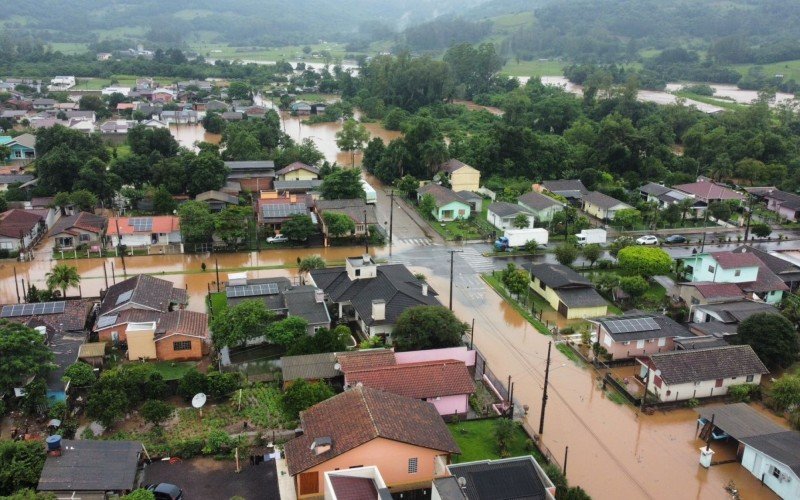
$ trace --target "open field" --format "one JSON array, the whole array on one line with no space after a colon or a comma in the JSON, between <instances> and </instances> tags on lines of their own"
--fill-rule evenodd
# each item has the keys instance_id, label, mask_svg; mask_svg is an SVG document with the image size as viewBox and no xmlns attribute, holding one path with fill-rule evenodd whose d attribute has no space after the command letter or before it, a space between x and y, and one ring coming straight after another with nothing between
<instances>
[{"instance_id":1,"label":"open field","mask_svg":"<svg viewBox=\"0 0 800 500\"><path fill-rule=\"evenodd\" d=\"M72 55L84 53L88 51L88 45L84 43L69 43L56 42L47 44L55 51L59 51L67 55Z\"/></svg>"},{"instance_id":2,"label":"open field","mask_svg":"<svg viewBox=\"0 0 800 500\"><path fill-rule=\"evenodd\" d=\"M235 47L224 44L203 43L190 44L189 48L207 57L225 59L241 59L261 61L293 60L300 59L307 60L311 62L322 62L322 58L315 58L310 55L305 55L302 50L303 46L299 45L272 48L254 47ZM342 58L345 54L344 45L331 43L308 45L312 48L312 52L329 51L334 58Z\"/></svg>"},{"instance_id":3,"label":"open field","mask_svg":"<svg viewBox=\"0 0 800 500\"><path fill-rule=\"evenodd\" d=\"M787 80L793 79L800 82L800 60L793 60L791 61L785 61L774 63L761 65L749 64L742 64L734 65L735 69L744 75L746 75L751 68L755 66L761 66L765 75L770 76L778 74L784 75L784 79Z\"/></svg>"},{"instance_id":4,"label":"open field","mask_svg":"<svg viewBox=\"0 0 800 500\"><path fill-rule=\"evenodd\" d=\"M517 61L511 58L502 69L502 73L512 76L559 76L563 75L563 67L570 64L564 61L547 60Z\"/></svg>"},{"instance_id":5,"label":"open field","mask_svg":"<svg viewBox=\"0 0 800 500\"><path fill-rule=\"evenodd\" d=\"M707 96L704 96L690 92L684 91L678 91L674 93L679 97L685 98L731 110L740 109L746 105L739 104L729 100L716 98Z\"/></svg>"}]
</instances>

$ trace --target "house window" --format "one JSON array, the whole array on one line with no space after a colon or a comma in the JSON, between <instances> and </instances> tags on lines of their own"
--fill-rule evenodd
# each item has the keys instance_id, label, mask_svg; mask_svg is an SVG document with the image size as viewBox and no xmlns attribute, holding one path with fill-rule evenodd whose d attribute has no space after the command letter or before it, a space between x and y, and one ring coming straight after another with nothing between
<instances>
[{"instance_id":1,"label":"house window","mask_svg":"<svg viewBox=\"0 0 800 500\"><path fill-rule=\"evenodd\" d=\"M715 266L709 265L708 270L708 272L713 273L715 268L713 267Z\"/></svg>"},{"instance_id":2,"label":"house window","mask_svg":"<svg viewBox=\"0 0 800 500\"><path fill-rule=\"evenodd\" d=\"M659 338L658 341L658 346L661 347L665 346L666 344L666 338Z\"/></svg>"},{"instance_id":3,"label":"house window","mask_svg":"<svg viewBox=\"0 0 800 500\"><path fill-rule=\"evenodd\" d=\"M748 375L746 378L746 382L751 383L749 382L753 382L754 378L754 375Z\"/></svg>"},{"instance_id":4,"label":"house window","mask_svg":"<svg viewBox=\"0 0 800 500\"><path fill-rule=\"evenodd\" d=\"M408 461L408 473L411 474L416 474L418 471L418 458L414 457L416 458L409 458Z\"/></svg>"},{"instance_id":5,"label":"house window","mask_svg":"<svg viewBox=\"0 0 800 500\"><path fill-rule=\"evenodd\" d=\"M647 343L651 343L655 342L655 339L647 339Z\"/></svg>"},{"instance_id":6,"label":"house window","mask_svg":"<svg viewBox=\"0 0 800 500\"><path fill-rule=\"evenodd\" d=\"M637 348L643 348L645 344L645 341L643 340L638 340L637 343Z\"/></svg>"},{"instance_id":7,"label":"house window","mask_svg":"<svg viewBox=\"0 0 800 500\"><path fill-rule=\"evenodd\" d=\"M90 241L91 237L91 235L87 234L81 234L79 238L80 238L80 241Z\"/></svg>"},{"instance_id":8,"label":"house window","mask_svg":"<svg viewBox=\"0 0 800 500\"><path fill-rule=\"evenodd\" d=\"M740 269L736 269L734 275L737 277L741 276L741 271Z\"/></svg>"},{"instance_id":9,"label":"house window","mask_svg":"<svg viewBox=\"0 0 800 500\"><path fill-rule=\"evenodd\" d=\"M17 150L14 152L15 158L22 158L22 154L21 151Z\"/></svg>"},{"instance_id":10,"label":"house window","mask_svg":"<svg viewBox=\"0 0 800 500\"><path fill-rule=\"evenodd\" d=\"M781 475L781 471L777 467L771 466L771 475L776 478L779 479L780 479Z\"/></svg>"},{"instance_id":11,"label":"house window","mask_svg":"<svg viewBox=\"0 0 800 500\"><path fill-rule=\"evenodd\" d=\"M175 341L177 342L173 342L173 350L176 351L191 350L191 341Z\"/></svg>"},{"instance_id":12,"label":"house window","mask_svg":"<svg viewBox=\"0 0 800 500\"><path fill-rule=\"evenodd\" d=\"M355 272L355 276L358 277L360 276L360 269L356 269Z\"/></svg>"}]
</instances>

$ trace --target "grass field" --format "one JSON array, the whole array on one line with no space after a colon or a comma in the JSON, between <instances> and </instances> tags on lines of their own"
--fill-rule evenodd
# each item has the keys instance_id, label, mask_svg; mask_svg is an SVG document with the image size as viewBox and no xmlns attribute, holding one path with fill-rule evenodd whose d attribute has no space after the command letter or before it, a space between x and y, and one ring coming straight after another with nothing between
<instances>
[{"instance_id":1,"label":"grass field","mask_svg":"<svg viewBox=\"0 0 800 500\"><path fill-rule=\"evenodd\" d=\"M227 309L227 301L226 294L223 290L223 292L217 292L211 293L210 297L211 307L215 315L216 314Z\"/></svg>"},{"instance_id":2,"label":"grass field","mask_svg":"<svg viewBox=\"0 0 800 500\"><path fill-rule=\"evenodd\" d=\"M570 63L562 61L549 60L517 61L511 58L502 69L502 73L512 76L559 76L563 75L563 67Z\"/></svg>"},{"instance_id":3,"label":"grass field","mask_svg":"<svg viewBox=\"0 0 800 500\"><path fill-rule=\"evenodd\" d=\"M88 51L88 45L84 43L66 43L56 42L47 44L55 51L59 51L67 55L72 55L84 53Z\"/></svg>"},{"instance_id":4,"label":"grass field","mask_svg":"<svg viewBox=\"0 0 800 500\"><path fill-rule=\"evenodd\" d=\"M181 379L185 373L197 366L197 362L175 362L162 361L153 363L157 372L161 374L164 380L174 380Z\"/></svg>"},{"instance_id":5,"label":"grass field","mask_svg":"<svg viewBox=\"0 0 800 500\"><path fill-rule=\"evenodd\" d=\"M455 457L454 463L479 460L496 459L500 458L497 442L494 433L497 419L469 421L447 424L454 439L461 449L462 455ZM529 438L520 426L516 426L512 439L508 446L509 456L513 457L533 454L541 464L542 458L536 450L529 452L527 444Z\"/></svg>"},{"instance_id":6,"label":"grass field","mask_svg":"<svg viewBox=\"0 0 800 500\"><path fill-rule=\"evenodd\" d=\"M293 60L300 59L312 62L323 62L322 58L317 58L304 54L302 50L303 46L299 45L272 48L254 47L235 47L225 44L203 43L190 44L190 48L207 57L226 59L240 59L262 61ZM342 58L345 54L344 45L332 43L310 45L312 52L329 51L334 58Z\"/></svg>"},{"instance_id":7,"label":"grass field","mask_svg":"<svg viewBox=\"0 0 800 500\"><path fill-rule=\"evenodd\" d=\"M800 82L800 60L793 60L775 63L760 65L763 69L764 75L771 76L778 74L783 74L785 80L793 79ZM747 74L750 69L757 65L751 64L742 64L738 65L734 65L734 68L744 75Z\"/></svg>"},{"instance_id":8,"label":"grass field","mask_svg":"<svg viewBox=\"0 0 800 500\"><path fill-rule=\"evenodd\" d=\"M740 109L746 106L729 100L716 98L707 96L704 96L690 92L684 91L677 91L674 95L685 98L726 109L731 110Z\"/></svg>"}]
</instances>

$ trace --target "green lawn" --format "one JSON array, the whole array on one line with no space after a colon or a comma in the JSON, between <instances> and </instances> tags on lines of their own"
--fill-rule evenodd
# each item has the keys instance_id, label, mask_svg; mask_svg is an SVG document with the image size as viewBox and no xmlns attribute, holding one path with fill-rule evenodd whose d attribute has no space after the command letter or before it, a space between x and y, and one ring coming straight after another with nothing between
<instances>
[{"instance_id":1,"label":"green lawn","mask_svg":"<svg viewBox=\"0 0 800 500\"><path fill-rule=\"evenodd\" d=\"M674 94L680 97L716 106L730 110L740 109L745 106L729 100L701 95L685 91L678 91Z\"/></svg>"},{"instance_id":2,"label":"green lawn","mask_svg":"<svg viewBox=\"0 0 800 500\"><path fill-rule=\"evenodd\" d=\"M562 343L556 345L556 349L559 351L576 364L580 365L584 364L583 360L576 354L574 350L567 345Z\"/></svg>"},{"instance_id":3,"label":"green lawn","mask_svg":"<svg viewBox=\"0 0 800 500\"><path fill-rule=\"evenodd\" d=\"M254 60L261 61L294 60L305 60L309 62L325 62L322 58L304 54L302 50L303 45L296 45L272 48L264 47L236 47L225 44L203 43L190 44L190 48L205 56L213 58ZM346 52L343 44L333 43L310 44L313 53L318 53L324 50L329 51L334 58L343 58Z\"/></svg>"},{"instance_id":4,"label":"green lawn","mask_svg":"<svg viewBox=\"0 0 800 500\"><path fill-rule=\"evenodd\" d=\"M791 79L800 80L800 60L794 60L760 65L763 69L764 74L769 77L778 74L784 75L784 80L789 80ZM733 67L742 74L746 75L751 68L757 65L751 64L740 64Z\"/></svg>"},{"instance_id":5,"label":"green lawn","mask_svg":"<svg viewBox=\"0 0 800 500\"><path fill-rule=\"evenodd\" d=\"M564 61L547 60L517 61L511 58L502 69L501 72L511 76L529 76L533 77L548 76L559 76L563 75L563 67L570 64Z\"/></svg>"},{"instance_id":6,"label":"green lawn","mask_svg":"<svg viewBox=\"0 0 800 500\"><path fill-rule=\"evenodd\" d=\"M227 307L227 300L225 292L215 292L210 294L210 302L211 308L215 314L225 310Z\"/></svg>"},{"instance_id":7,"label":"green lawn","mask_svg":"<svg viewBox=\"0 0 800 500\"><path fill-rule=\"evenodd\" d=\"M181 379L185 373L197 366L197 362L178 362L160 361L154 363L154 366L159 373L163 376L164 380L174 380Z\"/></svg>"},{"instance_id":8,"label":"green lawn","mask_svg":"<svg viewBox=\"0 0 800 500\"><path fill-rule=\"evenodd\" d=\"M497 419L469 421L448 424L451 433L463 453L455 458L454 462L466 462L478 460L495 459L501 458L497 446L497 442L494 436L494 431ZM509 447L510 456L534 455L540 463L544 460L537 450L529 451L527 444L529 438L521 426L517 426Z\"/></svg>"}]
</instances>

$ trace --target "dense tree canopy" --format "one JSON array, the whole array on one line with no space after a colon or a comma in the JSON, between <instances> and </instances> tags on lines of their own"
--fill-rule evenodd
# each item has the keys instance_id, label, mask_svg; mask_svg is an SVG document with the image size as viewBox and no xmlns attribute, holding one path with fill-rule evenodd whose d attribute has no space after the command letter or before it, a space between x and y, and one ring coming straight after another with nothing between
<instances>
[{"instance_id":1,"label":"dense tree canopy","mask_svg":"<svg viewBox=\"0 0 800 500\"><path fill-rule=\"evenodd\" d=\"M52 366L53 354L49 347L45 345L43 336L38 332L20 323L10 321L3 319L0 323L0 391L5 393L12 392L14 387L18 387L32 375L44 375Z\"/></svg>"},{"instance_id":2,"label":"dense tree canopy","mask_svg":"<svg viewBox=\"0 0 800 500\"><path fill-rule=\"evenodd\" d=\"M419 350L458 346L462 344L462 337L468 329L468 325L462 322L447 308L440 306L417 306L406 309L398 318L396 325L392 333L392 339L398 350L402 351L413 350Z\"/></svg>"},{"instance_id":3,"label":"dense tree canopy","mask_svg":"<svg viewBox=\"0 0 800 500\"><path fill-rule=\"evenodd\" d=\"M740 323L737 329L737 335L734 339L735 343L750 345L765 365L770 369L785 368L797 360L797 356L800 351L800 340L797 332L791 322L779 314L760 313L751 316Z\"/></svg>"}]
</instances>

